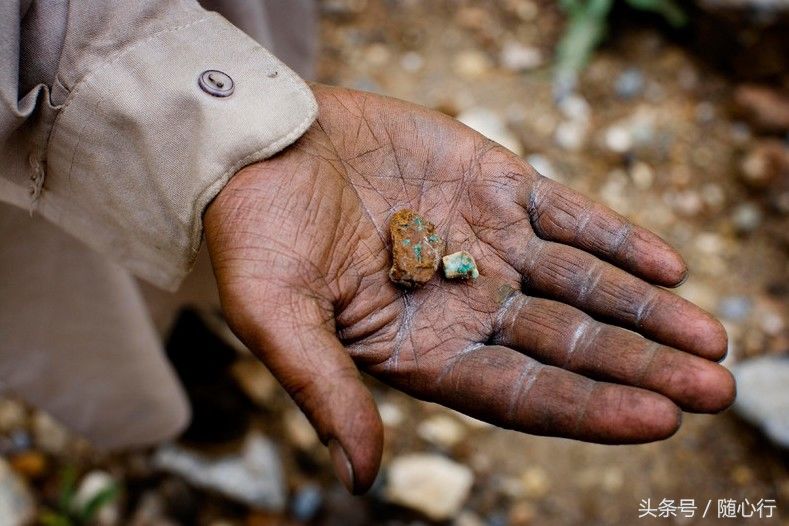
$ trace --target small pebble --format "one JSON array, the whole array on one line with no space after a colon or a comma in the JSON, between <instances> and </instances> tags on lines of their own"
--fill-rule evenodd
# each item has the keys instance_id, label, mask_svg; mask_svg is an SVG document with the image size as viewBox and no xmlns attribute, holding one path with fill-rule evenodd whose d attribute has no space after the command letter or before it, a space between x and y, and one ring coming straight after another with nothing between
<instances>
[{"instance_id":1,"label":"small pebble","mask_svg":"<svg viewBox=\"0 0 789 526\"><path fill-rule=\"evenodd\" d=\"M438 414L431 417L421 422L417 428L417 434L423 439L432 444L446 448L451 448L463 440L466 434L463 425L450 416Z\"/></svg>"},{"instance_id":2,"label":"small pebble","mask_svg":"<svg viewBox=\"0 0 789 526\"><path fill-rule=\"evenodd\" d=\"M46 472L48 465L47 459L40 451L25 451L11 456L7 459L14 470L28 479L38 479Z\"/></svg>"},{"instance_id":3,"label":"small pebble","mask_svg":"<svg viewBox=\"0 0 789 526\"><path fill-rule=\"evenodd\" d=\"M82 479L74 496L74 505L79 509L84 509L94 499L99 495L108 492L113 491L114 488L118 488L118 484L110 474L104 471L99 470L95 470L86 474ZM96 510L95 520L91 523L101 526L111 526L119 523L119 518L120 512L116 497L104 501ZM120 490L115 489L116 492Z\"/></svg>"},{"instance_id":4,"label":"small pebble","mask_svg":"<svg viewBox=\"0 0 789 526\"><path fill-rule=\"evenodd\" d=\"M732 213L732 222L735 229L740 233L749 233L754 231L761 225L762 219L762 214L761 210L757 205L750 203L744 203L737 206Z\"/></svg>"},{"instance_id":5,"label":"small pebble","mask_svg":"<svg viewBox=\"0 0 789 526\"><path fill-rule=\"evenodd\" d=\"M476 264L472 256L467 251L459 251L442 258L444 272L444 276L448 279L478 279L479 273Z\"/></svg>"},{"instance_id":6,"label":"small pebble","mask_svg":"<svg viewBox=\"0 0 789 526\"><path fill-rule=\"evenodd\" d=\"M403 421L405 417L402 410L395 404L390 402L384 402L379 405L379 411L382 421L385 426L394 428L400 425Z\"/></svg>"},{"instance_id":7,"label":"small pebble","mask_svg":"<svg viewBox=\"0 0 789 526\"><path fill-rule=\"evenodd\" d=\"M716 116L716 112L715 108L713 104L707 101L703 101L698 104L695 109L696 116L696 120L701 123L709 123L714 120Z\"/></svg>"},{"instance_id":8,"label":"small pebble","mask_svg":"<svg viewBox=\"0 0 789 526\"><path fill-rule=\"evenodd\" d=\"M19 429L21 430L16 430L11 433L9 438L10 446L11 450L15 452L29 450L32 446L32 442L31 437L27 431Z\"/></svg>"},{"instance_id":9,"label":"small pebble","mask_svg":"<svg viewBox=\"0 0 789 526\"><path fill-rule=\"evenodd\" d=\"M556 128L554 137L556 144L566 151L578 151L584 146L588 129L588 123L583 120L578 120L574 121L562 121Z\"/></svg>"},{"instance_id":10,"label":"small pebble","mask_svg":"<svg viewBox=\"0 0 789 526\"><path fill-rule=\"evenodd\" d=\"M0 399L0 432L7 433L11 431L22 427L26 425L27 418L27 414L23 405L15 400L7 399Z\"/></svg>"},{"instance_id":11,"label":"small pebble","mask_svg":"<svg viewBox=\"0 0 789 526\"><path fill-rule=\"evenodd\" d=\"M701 187L701 195L702 199L707 206L713 209L720 209L726 204L726 195L723 189L720 185L713 183L707 183Z\"/></svg>"},{"instance_id":12,"label":"small pebble","mask_svg":"<svg viewBox=\"0 0 789 526\"><path fill-rule=\"evenodd\" d=\"M654 173L650 166L643 162L636 162L630 170L630 175L636 187L641 190L649 190L652 186L654 178Z\"/></svg>"},{"instance_id":13,"label":"small pebble","mask_svg":"<svg viewBox=\"0 0 789 526\"><path fill-rule=\"evenodd\" d=\"M480 77L487 73L491 66L488 56L483 52L475 50L467 50L456 55L453 61L453 69L460 76L471 79L475 79Z\"/></svg>"},{"instance_id":14,"label":"small pebble","mask_svg":"<svg viewBox=\"0 0 789 526\"><path fill-rule=\"evenodd\" d=\"M424 62L424 58L419 54L415 52L408 52L403 54L400 60L400 64L402 69L408 72L414 73L422 69Z\"/></svg>"},{"instance_id":15,"label":"small pebble","mask_svg":"<svg viewBox=\"0 0 789 526\"><path fill-rule=\"evenodd\" d=\"M719 304L717 310L719 315L723 318L730 321L742 321L748 317L752 309L752 302L748 297L742 296L727 296L722 299Z\"/></svg>"},{"instance_id":16,"label":"small pebble","mask_svg":"<svg viewBox=\"0 0 789 526\"><path fill-rule=\"evenodd\" d=\"M319 439L314 429L304 414L297 407L287 410L283 417L283 423L288 436L291 442L301 450L308 451L318 446L320 443Z\"/></svg>"},{"instance_id":17,"label":"small pebble","mask_svg":"<svg viewBox=\"0 0 789 526\"><path fill-rule=\"evenodd\" d=\"M458 515L470 493L474 477L470 469L466 466L440 455L423 453L411 453L396 457L390 461L384 497L388 501L418 511L434 521L443 521L454 518Z\"/></svg>"},{"instance_id":18,"label":"small pebble","mask_svg":"<svg viewBox=\"0 0 789 526\"><path fill-rule=\"evenodd\" d=\"M464 510L456 517L453 523L453 526L485 526L485 523L481 517L472 511L468 510Z\"/></svg>"},{"instance_id":19,"label":"small pebble","mask_svg":"<svg viewBox=\"0 0 789 526\"><path fill-rule=\"evenodd\" d=\"M33 524L33 520L36 513L36 502L34 496L23 479L10 467L4 458L0 456L0 524L7 525Z\"/></svg>"},{"instance_id":20,"label":"small pebble","mask_svg":"<svg viewBox=\"0 0 789 526\"><path fill-rule=\"evenodd\" d=\"M543 62L542 54L539 49L521 44L513 41L507 41L503 47L500 56L500 62L504 68L514 71L527 71L539 67Z\"/></svg>"},{"instance_id":21,"label":"small pebble","mask_svg":"<svg viewBox=\"0 0 789 526\"><path fill-rule=\"evenodd\" d=\"M614 126L605 131L605 144L608 149L616 153L624 153L631 149L633 144L633 140L629 130L621 126Z\"/></svg>"},{"instance_id":22,"label":"small pebble","mask_svg":"<svg viewBox=\"0 0 789 526\"><path fill-rule=\"evenodd\" d=\"M57 422L47 414L40 411L34 413L32 420L32 430L36 445L46 453L57 454L61 454L65 451L69 441L69 436L67 431Z\"/></svg>"},{"instance_id":23,"label":"small pebble","mask_svg":"<svg viewBox=\"0 0 789 526\"><path fill-rule=\"evenodd\" d=\"M315 484L308 484L299 489L295 495L291 504L291 511L295 519L301 522L309 522L315 517L323 504L323 496L320 487Z\"/></svg>"},{"instance_id":24,"label":"small pebble","mask_svg":"<svg viewBox=\"0 0 789 526\"><path fill-rule=\"evenodd\" d=\"M642 92L644 87L644 77L640 70L633 68L629 68L620 74L615 83L615 90L618 97L625 99L634 98Z\"/></svg>"}]
</instances>

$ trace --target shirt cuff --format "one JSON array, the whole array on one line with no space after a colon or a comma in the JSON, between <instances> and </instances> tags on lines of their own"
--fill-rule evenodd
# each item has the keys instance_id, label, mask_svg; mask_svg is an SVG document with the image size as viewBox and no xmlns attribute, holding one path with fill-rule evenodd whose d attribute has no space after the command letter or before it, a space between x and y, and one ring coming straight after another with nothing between
<instances>
[{"instance_id":1,"label":"shirt cuff","mask_svg":"<svg viewBox=\"0 0 789 526\"><path fill-rule=\"evenodd\" d=\"M317 104L307 85L273 55L217 14L206 13L203 18L155 34L124 49L94 69L74 86L58 114L47 146L46 180L36 208L45 216L98 251L113 258L135 274L163 288L175 289L191 268L202 240L202 211L234 173L246 165L267 158L292 143L305 132L317 116ZM201 87L200 78L208 70L222 72L205 79ZM228 90L228 76L232 81L232 94L218 97Z\"/></svg>"}]
</instances>

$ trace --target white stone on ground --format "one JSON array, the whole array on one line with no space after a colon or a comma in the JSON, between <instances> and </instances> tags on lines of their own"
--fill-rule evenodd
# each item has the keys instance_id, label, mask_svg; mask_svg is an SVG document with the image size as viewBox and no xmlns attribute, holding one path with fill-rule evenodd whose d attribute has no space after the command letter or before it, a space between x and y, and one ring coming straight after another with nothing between
<instances>
[{"instance_id":1,"label":"white stone on ground","mask_svg":"<svg viewBox=\"0 0 789 526\"><path fill-rule=\"evenodd\" d=\"M472 471L467 467L440 455L423 453L413 453L397 457L390 463L384 495L388 501L421 512L429 518L437 521L451 519L458 515L469 494L473 481Z\"/></svg>"},{"instance_id":2,"label":"white stone on ground","mask_svg":"<svg viewBox=\"0 0 789 526\"><path fill-rule=\"evenodd\" d=\"M731 368L736 379L738 395L733 408L739 415L759 428L778 445L789 448L789 358L780 356L767 356L744 361Z\"/></svg>"},{"instance_id":3,"label":"white stone on ground","mask_svg":"<svg viewBox=\"0 0 789 526\"><path fill-rule=\"evenodd\" d=\"M464 439L466 435L466 430L463 425L455 419L447 415L441 414L437 414L432 416L421 422L417 428L417 434L423 439L435 445L446 448L450 448L454 446Z\"/></svg>"},{"instance_id":4,"label":"white stone on ground","mask_svg":"<svg viewBox=\"0 0 789 526\"><path fill-rule=\"evenodd\" d=\"M15 473L6 460L0 457L0 525L9 525L28 524L33 520L35 512L35 503L32 494L21 478Z\"/></svg>"},{"instance_id":5,"label":"white stone on ground","mask_svg":"<svg viewBox=\"0 0 789 526\"><path fill-rule=\"evenodd\" d=\"M273 442L259 433L251 433L246 439L241 453L228 455L215 459L206 457L176 445L167 445L158 449L154 456L154 463L159 469L179 475L194 485L206 489L213 490L226 496L255 508L279 513L284 510L286 498L283 471L279 455Z\"/></svg>"}]
</instances>

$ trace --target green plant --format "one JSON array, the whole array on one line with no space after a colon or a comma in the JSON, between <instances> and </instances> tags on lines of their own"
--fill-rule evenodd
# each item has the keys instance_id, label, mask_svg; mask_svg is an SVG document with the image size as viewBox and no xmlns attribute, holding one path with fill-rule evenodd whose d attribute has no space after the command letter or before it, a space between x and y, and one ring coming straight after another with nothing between
<instances>
[{"instance_id":1,"label":"green plant","mask_svg":"<svg viewBox=\"0 0 789 526\"><path fill-rule=\"evenodd\" d=\"M39 522L44 526L84 526L90 524L95 518L100 509L117 498L120 490L116 484L112 484L99 491L83 504L76 501L76 494L77 472L73 466L68 466L61 471L59 494L55 509L44 509L39 518Z\"/></svg>"},{"instance_id":2,"label":"green plant","mask_svg":"<svg viewBox=\"0 0 789 526\"><path fill-rule=\"evenodd\" d=\"M585 66L591 55L606 35L607 27L607 20L613 6L613 0L560 0L560 6L568 17L566 29L557 49L557 62L555 78L557 94L566 94L574 89L578 74ZM687 23L686 15L674 0L623 0L632 7L639 10L653 12L660 15L673 27L681 27Z\"/></svg>"}]
</instances>

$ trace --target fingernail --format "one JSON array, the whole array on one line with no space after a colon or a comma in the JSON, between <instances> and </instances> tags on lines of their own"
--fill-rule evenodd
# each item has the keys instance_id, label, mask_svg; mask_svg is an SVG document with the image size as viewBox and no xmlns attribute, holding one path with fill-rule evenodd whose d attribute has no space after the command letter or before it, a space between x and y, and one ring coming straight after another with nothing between
<instances>
[{"instance_id":1,"label":"fingernail","mask_svg":"<svg viewBox=\"0 0 789 526\"><path fill-rule=\"evenodd\" d=\"M350 493L354 494L354 480L353 469L348 457L341 445L336 439L331 439L328 444L329 451L335 472L337 476Z\"/></svg>"}]
</instances>

